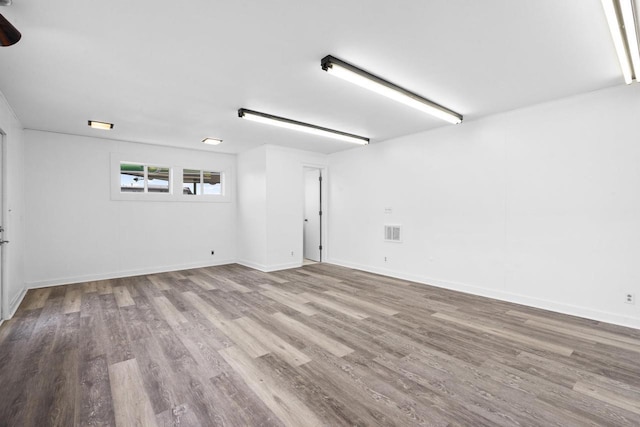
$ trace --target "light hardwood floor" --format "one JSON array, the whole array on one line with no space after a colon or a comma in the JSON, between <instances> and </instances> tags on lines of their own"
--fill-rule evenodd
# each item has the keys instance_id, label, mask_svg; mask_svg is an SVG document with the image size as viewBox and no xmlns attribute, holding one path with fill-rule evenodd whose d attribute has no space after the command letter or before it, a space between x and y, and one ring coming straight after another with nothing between
<instances>
[{"instance_id":1,"label":"light hardwood floor","mask_svg":"<svg viewBox=\"0 0 640 427\"><path fill-rule=\"evenodd\" d=\"M317 264L269 274L234 265L30 290L15 317L0 327L0 426L96 425L138 426L303 426L526 425L531 426L640 425L640 331L534 309L325 264Z\"/></svg>"}]
</instances>

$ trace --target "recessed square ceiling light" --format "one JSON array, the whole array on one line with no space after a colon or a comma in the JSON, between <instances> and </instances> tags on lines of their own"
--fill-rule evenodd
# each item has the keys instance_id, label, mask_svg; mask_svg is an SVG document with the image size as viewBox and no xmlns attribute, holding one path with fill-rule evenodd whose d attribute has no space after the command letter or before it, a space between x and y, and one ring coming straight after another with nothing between
<instances>
[{"instance_id":1,"label":"recessed square ceiling light","mask_svg":"<svg viewBox=\"0 0 640 427\"><path fill-rule=\"evenodd\" d=\"M90 120L89 119L88 124L89 126L95 129L108 130L109 130L113 129L114 125L115 124L103 122Z\"/></svg>"},{"instance_id":2,"label":"recessed square ceiling light","mask_svg":"<svg viewBox=\"0 0 640 427\"><path fill-rule=\"evenodd\" d=\"M210 145L218 145L222 143L223 142L222 139L212 138L206 138L201 141L204 143Z\"/></svg>"}]
</instances>

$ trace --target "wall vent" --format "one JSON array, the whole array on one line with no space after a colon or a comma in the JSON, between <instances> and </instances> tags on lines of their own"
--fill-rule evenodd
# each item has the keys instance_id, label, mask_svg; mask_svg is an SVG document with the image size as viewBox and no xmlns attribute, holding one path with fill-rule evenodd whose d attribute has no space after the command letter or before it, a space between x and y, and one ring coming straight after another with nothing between
<instances>
[{"instance_id":1,"label":"wall vent","mask_svg":"<svg viewBox=\"0 0 640 427\"><path fill-rule=\"evenodd\" d=\"M385 225L384 228L384 239L385 241L394 242L401 242L401 226L399 225Z\"/></svg>"}]
</instances>

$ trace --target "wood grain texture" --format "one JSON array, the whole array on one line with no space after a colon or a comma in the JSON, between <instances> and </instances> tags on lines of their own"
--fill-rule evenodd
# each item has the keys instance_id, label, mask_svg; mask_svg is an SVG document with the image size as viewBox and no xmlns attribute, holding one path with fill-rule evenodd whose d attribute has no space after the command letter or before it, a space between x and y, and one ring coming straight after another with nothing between
<instances>
[{"instance_id":1,"label":"wood grain texture","mask_svg":"<svg viewBox=\"0 0 640 427\"><path fill-rule=\"evenodd\" d=\"M163 316L169 325L174 326L178 326L182 323L187 323L188 321L176 307L164 296L156 297L153 300L153 301L158 310Z\"/></svg>"},{"instance_id":2,"label":"wood grain texture","mask_svg":"<svg viewBox=\"0 0 640 427\"><path fill-rule=\"evenodd\" d=\"M21 306L23 309L28 310L43 308L53 288L43 288L34 290L28 293L23 302Z\"/></svg>"},{"instance_id":3,"label":"wood grain texture","mask_svg":"<svg viewBox=\"0 0 640 427\"><path fill-rule=\"evenodd\" d=\"M257 341L271 352L275 353L292 366L300 366L312 360L292 345L250 318L243 317L233 320L238 324L248 333L256 339Z\"/></svg>"},{"instance_id":4,"label":"wood grain texture","mask_svg":"<svg viewBox=\"0 0 640 427\"><path fill-rule=\"evenodd\" d=\"M80 308L82 292L78 289L74 289L66 292L64 300L64 313L66 314L71 313L80 312Z\"/></svg>"},{"instance_id":5,"label":"wood grain texture","mask_svg":"<svg viewBox=\"0 0 640 427\"><path fill-rule=\"evenodd\" d=\"M574 349L569 348L569 347L535 339L518 333L477 324L442 313L436 313L431 316L439 319L457 323L467 328L477 330L477 331L496 335L538 348L544 350L555 352L561 355L570 356Z\"/></svg>"},{"instance_id":6,"label":"wood grain texture","mask_svg":"<svg viewBox=\"0 0 640 427\"><path fill-rule=\"evenodd\" d=\"M325 264L268 273L230 265L30 290L14 318L0 326L0 426L155 426L370 426L514 426L640 425L640 331Z\"/></svg>"},{"instance_id":7,"label":"wood grain texture","mask_svg":"<svg viewBox=\"0 0 640 427\"><path fill-rule=\"evenodd\" d=\"M355 307L350 306L325 297L312 293L306 292L302 294L302 296L317 305L325 307L336 312L341 313L359 320L365 319L370 316L363 311Z\"/></svg>"},{"instance_id":8,"label":"wood grain texture","mask_svg":"<svg viewBox=\"0 0 640 427\"><path fill-rule=\"evenodd\" d=\"M333 291L325 291L324 293L331 296L343 301L352 306L359 307L370 312L386 315L392 316L399 313L397 310L388 308L382 305L373 303L360 298L339 292Z\"/></svg>"},{"instance_id":9,"label":"wood grain texture","mask_svg":"<svg viewBox=\"0 0 640 427\"><path fill-rule=\"evenodd\" d=\"M249 356L245 354L239 349L235 347L231 347L220 351L227 362L243 379L248 386L253 390L269 409L271 409L286 426L296 427L301 426L322 426L323 424L319 418L301 401L296 397L294 393L279 385L269 372L261 369L253 362Z\"/></svg>"},{"instance_id":10,"label":"wood grain texture","mask_svg":"<svg viewBox=\"0 0 640 427\"><path fill-rule=\"evenodd\" d=\"M122 286L118 286L113 289L113 293L116 299L118 307L124 307L128 306L135 305L135 303L131 295L126 287Z\"/></svg>"},{"instance_id":11,"label":"wood grain texture","mask_svg":"<svg viewBox=\"0 0 640 427\"><path fill-rule=\"evenodd\" d=\"M155 421L155 415L147 394L145 390L142 377L135 359L131 359L126 361L117 363L109 366L109 374L114 406L116 426L152 427L157 425Z\"/></svg>"},{"instance_id":12,"label":"wood grain texture","mask_svg":"<svg viewBox=\"0 0 640 427\"><path fill-rule=\"evenodd\" d=\"M265 290L261 293L275 301L280 303L306 315L313 315L317 313L317 310L310 306L306 305L310 300L301 296L270 285L260 285L260 287Z\"/></svg>"},{"instance_id":13,"label":"wood grain texture","mask_svg":"<svg viewBox=\"0 0 640 427\"><path fill-rule=\"evenodd\" d=\"M211 307L198 296L188 292L184 294L199 312L204 315L211 324L228 337L232 342L241 347L252 357L259 357L268 353L268 350L254 337L232 321L224 318L219 312Z\"/></svg>"},{"instance_id":14,"label":"wood grain texture","mask_svg":"<svg viewBox=\"0 0 640 427\"><path fill-rule=\"evenodd\" d=\"M296 320L281 313L276 313L272 315L284 328L292 331L296 334L303 340L308 340L328 351L337 357L341 357L353 352L354 350L329 337L306 325Z\"/></svg>"}]
</instances>

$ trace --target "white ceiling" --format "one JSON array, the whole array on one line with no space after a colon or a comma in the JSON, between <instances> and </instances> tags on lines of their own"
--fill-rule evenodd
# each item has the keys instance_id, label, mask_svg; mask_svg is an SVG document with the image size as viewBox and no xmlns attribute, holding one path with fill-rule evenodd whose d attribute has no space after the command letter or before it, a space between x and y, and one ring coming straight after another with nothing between
<instances>
[{"instance_id":1,"label":"white ceiling","mask_svg":"<svg viewBox=\"0 0 640 427\"><path fill-rule=\"evenodd\" d=\"M322 72L319 61L329 53L463 114L466 121L533 104L624 83L600 0L394 0L327 0L215 1L119 0L103 1L69 0L38 1L14 0L13 6L0 8L0 12L24 34L18 45L0 48L0 86L25 128L234 153L267 143L327 153L354 147L350 144L238 119L236 109L243 107L370 137L372 143L441 126L452 126ZM87 119L115 122L115 130L107 132L88 128ZM205 137L223 138L224 144L210 148L199 142Z\"/></svg>"}]
</instances>

